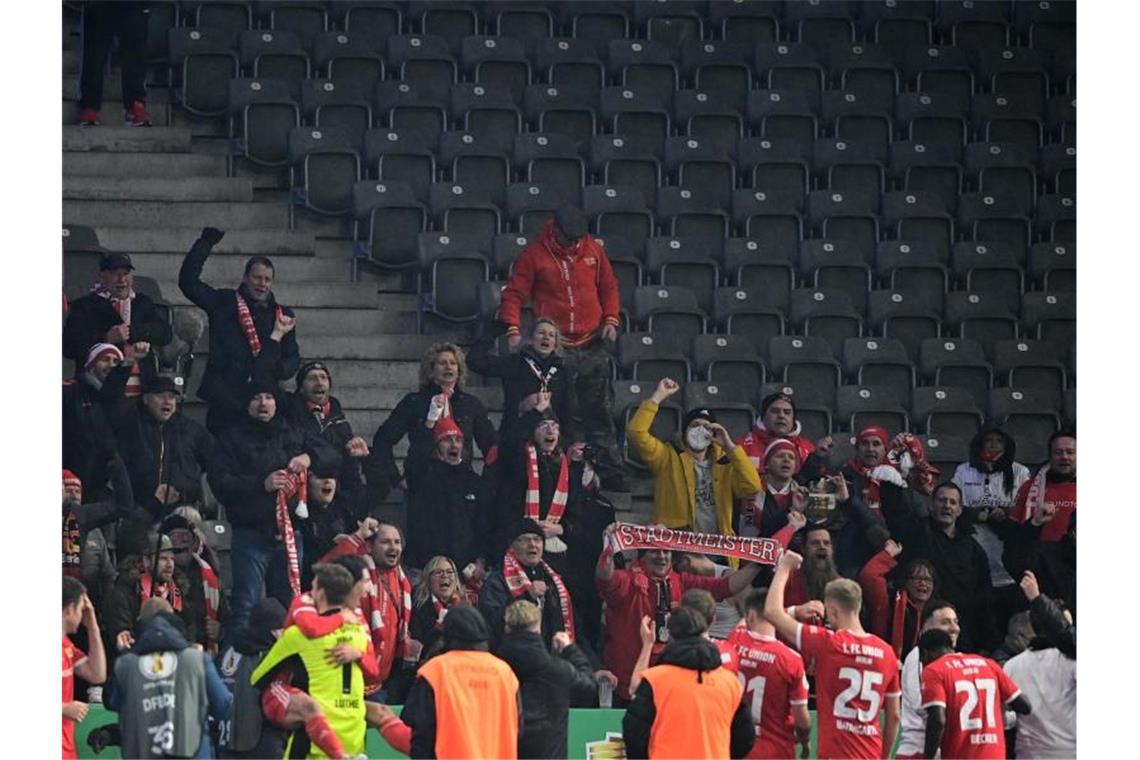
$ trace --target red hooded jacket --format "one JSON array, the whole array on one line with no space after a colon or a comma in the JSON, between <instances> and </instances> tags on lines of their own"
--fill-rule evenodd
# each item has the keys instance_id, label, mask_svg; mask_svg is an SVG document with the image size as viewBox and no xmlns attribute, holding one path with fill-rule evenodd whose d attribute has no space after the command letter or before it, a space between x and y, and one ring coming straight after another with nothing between
<instances>
[{"instance_id":1,"label":"red hooded jacket","mask_svg":"<svg viewBox=\"0 0 1140 760\"><path fill-rule=\"evenodd\" d=\"M535 239L515 261L513 271L501 297L500 319L508 325L508 334L519 334L522 307L530 300L536 317L548 317L554 320L562 333L563 345L570 348L583 346L591 342L604 325L618 326L621 305L618 283L602 245L592 235L586 234L575 245L565 248L555 242L553 218L545 224Z\"/></svg>"}]
</instances>

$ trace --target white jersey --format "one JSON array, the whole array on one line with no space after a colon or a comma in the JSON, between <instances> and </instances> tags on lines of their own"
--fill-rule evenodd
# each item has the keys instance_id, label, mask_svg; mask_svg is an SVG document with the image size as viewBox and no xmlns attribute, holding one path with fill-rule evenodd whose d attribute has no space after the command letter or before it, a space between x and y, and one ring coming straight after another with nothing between
<instances>
[{"instance_id":1,"label":"white jersey","mask_svg":"<svg viewBox=\"0 0 1140 760\"><path fill-rule=\"evenodd\" d=\"M925 741L926 713L921 706L921 662L917 645L908 653L903 662L900 681L902 694L901 705L901 724L900 741L896 754L915 756L924 753Z\"/></svg>"},{"instance_id":2,"label":"white jersey","mask_svg":"<svg viewBox=\"0 0 1140 760\"><path fill-rule=\"evenodd\" d=\"M1013 485L1007 497L1004 488L1004 476L1002 472L988 473L979 471L967 461L958 466L952 480L962 490L962 504L964 509L975 509L1001 507L1008 510L1014 503L1019 488L1030 476L1028 469L1020 463L1012 463ZM978 523L975 527L974 539L985 551L989 563L992 586L997 587L1009 586L1016 582L1007 571L1002 561L1004 543L987 523Z\"/></svg>"},{"instance_id":3,"label":"white jersey","mask_svg":"<svg viewBox=\"0 0 1140 760\"><path fill-rule=\"evenodd\" d=\"M1005 662L1004 670L1019 686L1032 708L1031 715L1016 715L1016 751L1018 757L1047 758L1071 758L1076 756L1076 661L1065 657L1056 647L1037 651L1027 650Z\"/></svg>"}]
</instances>

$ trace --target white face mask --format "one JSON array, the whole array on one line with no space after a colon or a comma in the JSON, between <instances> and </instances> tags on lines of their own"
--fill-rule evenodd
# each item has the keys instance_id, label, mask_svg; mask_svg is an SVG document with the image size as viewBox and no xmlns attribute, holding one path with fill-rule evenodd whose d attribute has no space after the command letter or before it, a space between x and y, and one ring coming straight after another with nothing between
<instances>
[{"instance_id":1,"label":"white face mask","mask_svg":"<svg viewBox=\"0 0 1140 760\"><path fill-rule=\"evenodd\" d=\"M686 442L689 448L695 451L702 451L708 448L712 439L712 433L706 428L695 424L686 431Z\"/></svg>"}]
</instances>

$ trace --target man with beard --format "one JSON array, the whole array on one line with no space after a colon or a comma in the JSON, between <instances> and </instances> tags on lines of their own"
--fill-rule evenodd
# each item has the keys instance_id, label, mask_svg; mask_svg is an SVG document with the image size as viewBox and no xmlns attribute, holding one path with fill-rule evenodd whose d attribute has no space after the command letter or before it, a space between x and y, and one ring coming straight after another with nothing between
<instances>
[{"instance_id":1,"label":"man with beard","mask_svg":"<svg viewBox=\"0 0 1140 760\"><path fill-rule=\"evenodd\" d=\"M300 491L307 473L314 466L340 467L339 453L318 436L291 427L277 411L276 384L257 377L246 389L246 417L220 436L208 469L209 484L223 505L233 529L232 550L232 615L226 622L227 642L243 628L255 602L265 593L276 597L286 606L300 589L299 568L305 564L303 535L294 529L295 521L309 516ZM269 339L265 346L280 345L277 340ZM297 504L289 506L295 496Z\"/></svg>"},{"instance_id":2,"label":"man with beard","mask_svg":"<svg viewBox=\"0 0 1140 760\"><path fill-rule=\"evenodd\" d=\"M901 556L904 563L914 558L927 558L933 566L940 586L940 596L956 606L965 632L961 646L965 651L990 650L1001 640L993 621L992 588L988 562L983 549L974 539L972 526L958 520L962 512L960 488L951 482L942 483L934 491L926 513L901 497L910 491L884 480L881 484L883 498L882 509L892 535L904 547Z\"/></svg>"},{"instance_id":3,"label":"man with beard","mask_svg":"<svg viewBox=\"0 0 1140 760\"><path fill-rule=\"evenodd\" d=\"M463 352L456 344L445 342L432 345L425 353L419 367L419 390L404 396L374 435L371 455L365 464L372 506L376 509L388 491L384 489L405 485L406 476L429 461L435 452L434 427L441 419L451 419L464 434L462 458L470 467L474 451L473 442L478 444L486 466L492 465L497 457L497 438L482 401L462 388L467 379ZM408 447L402 474L396 463L393 448L406 435L408 439ZM409 492L408 499L412 500L415 495Z\"/></svg>"},{"instance_id":4,"label":"man with beard","mask_svg":"<svg viewBox=\"0 0 1140 760\"><path fill-rule=\"evenodd\" d=\"M170 325L158 311L153 300L133 289L133 265L129 254L107 252L102 256L99 266L98 280L89 294L71 303L64 329L63 340L64 356L78 363L82 362L92 346L102 342L114 345L128 356L132 356L133 344L143 342L156 349L171 342L173 335ZM126 385L124 394L128 397L137 397L141 390L140 368L136 362ZM145 360L151 363L151 369L157 369L156 357L152 354Z\"/></svg>"},{"instance_id":5,"label":"man with beard","mask_svg":"<svg viewBox=\"0 0 1140 760\"><path fill-rule=\"evenodd\" d=\"M915 760L923 757L926 726L926 713L922 705L922 663L919 648L914 646L903 661L900 679L902 691L902 725L896 760ZM923 609L919 636L930 630L941 630L949 636L952 647L957 647L961 631L957 611L953 604L936 598L929 601Z\"/></svg>"},{"instance_id":6,"label":"man with beard","mask_svg":"<svg viewBox=\"0 0 1140 760\"><path fill-rule=\"evenodd\" d=\"M888 574L899 565L895 559L902 551L902 546L893 540L887 540L883 550L866 563L858 577L869 614L871 632L890 643L901 661L915 645L921 632L920 621L923 608L933 595L935 582L933 565L922 559L912 559L903 567L895 593L891 594L888 585Z\"/></svg>"},{"instance_id":7,"label":"man with beard","mask_svg":"<svg viewBox=\"0 0 1140 760\"><path fill-rule=\"evenodd\" d=\"M104 610L105 632L108 637L106 642L109 653L121 652L131 647L135 641L133 633L143 602L156 597L169 603L174 613L186 624L188 615L181 589L175 578L176 570L173 545L168 535L149 536L146 541L150 550L135 558L122 568L108 599Z\"/></svg>"},{"instance_id":8,"label":"man with beard","mask_svg":"<svg viewBox=\"0 0 1140 760\"><path fill-rule=\"evenodd\" d=\"M784 598L788 605L801 605L813 600L822 601L828 583L840 577L836 567L831 533L827 526L808 526L804 535L804 552L802 566L791 571Z\"/></svg>"},{"instance_id":9,"label":"man with beard","mask_svg":"<svg viewBox=\"0 0 1140 760\"><path fill-rule=\"evenodd\" d=\"M197 395L209 404L206 425L216 437L230 427L242 422L246 415L244 389L254 375L255 362L264 351L269 351L270 379L275 382L293 376L299 367L300 357L295 334L290 331L279 341L270 341L270 334L283 316L291 325L295 317L292 309L278 305L271 290L275 274L272 260L257 255L247 261L241 285L236 289L215 289L202 281L201 274L211 251L224 236L224 231L206 227L184 259L179 275L179 287L187 298L206 312L209 319L209 357Z\"/></svg>"},{"instance_id":10,"label":"man with beard","mask_svg":"<svg viewBox=\"0 0 1140 760\"><path fill-rule=\"evenodd\" d=\"M708 409L692 409L684 417L682 443L667 443L652 436L650 429L662 402L679 391L680 386L670 378L662 378L650 399L641 403L627 425L626 437L654 475L654 496L655 520L671 528L714 534L735 535L732 517L734 500L750 497L760 491L762 485L756 469L749 463L744 449L734 444L728 432Z\"/></svg>"},{"instance_id":11,"label":"man with beard","mask_svg":"<svg viewBox=\"0 0 1140 760\"><path fill-rule=\"evenodd\" d=\"M1010 516L1017 522L1024 523L1030 519L1036 510L1041 509L1044 504L1051 504L1056 515L1042 531L1041 541L1060 541L1069 530L1070 522L1075 518L1076 500L1076 432L1069 430L1055 432L1048 441L1049 462L1020 487L1016 503Z\"/></svg>"},{"instance_id":12,"label":"man with beard","mask_svg":"<svg viewBox=\"0 0 1140 760\"><path fill-rule=\"evenodd\" d=\"M709 592L716 601L721 601L747 588L759 572L761 566L751 563L718 578L676 571L673 564L673 552L662 549L639 550L639 559L627 569L616 569L614 563L614 547L610 537L615 529L612 525L606 529L606 542L596 568L596 585L605 604L605 636L603 648L603 661L606 668L616 675L618 683L614 696L614 707L627 705L631 698L630 679L641 646L639 633L643 616L655 622L659 638L652 652L653 659L659 657L665 646L668 619L681 605L682 596L689 589L702 589Z\"/></svg>"},{"instance_id":13,"label":"man with beard","mask_svg":"<svg viewBox=\"0 0 1140 760\"><path fill-rule=\"evenodd\" d=\"M751 431L736 442L744 450L754 469L760 471L763 467L764 452L772 440L780 438L788 440L796 447L798 465L797 472L805 470L805 476L816 477L827 464L827 457L832 445L832 437L826 436L814 444L802 435L800 422L796 418L795 402L790 394L780 392L767 395L762 401L759 415Z\"/></svg>"},{"instance_id":14,"label":"man with beard","mask_svg":"<svg viewBox=\"0 0 1140 760\"><path fill-rule=\"evenodd\" d=\"M366 521L357 533L339 538L333 549L319 560L323 563L328 563L343 555L352 554L363 557L371 574L372 586L361 600L361 608L375 650L379 671L379 682L384 683L397 676L404 659L418 660L418 652L410 651L409 628L412 613L411 584L401 565L404 542L399 529L391 523Z\"/></svg>"},{"instance_id":15,"label":"man with beard","mask_svg":"<svg viewBox=\"0 0 1140 760\"><path fill-rule=\"evenodd\" d=\"M171 514L161 524L161 532L169 538L173 548L175 565L175 578L182 600L183 611L180 615L186 624L188 640L202 645L213 654L217 654L221 637L220 620L228 618L228 605L219 580L217 569L209 563L203 554L205 548L204 541L189 521L181 515Z\"/></svg>"},{"instance_id":16,"label":"man with beard","mask_svg":"<svg viewBox=\"0 0 1140 760\"><path fill-rule=\"evenodd\" d=\"M133 488L140 501L153 518L160 519L173 508L180 505L199 505L202 500L201 477L207 466L213 446L213 438L203 426L180 413L179 408L182 392L181 379L161 376L152 379L144 386L141 401L121 407L112 420L119 449L128 463Z\"/></svg>"},{"instance_id":17,"label":"man with beard","mask_svg":"<svg viewBox=\"0 0 1140 760\"><path fill-rule=\"evenodd\" d=\"M290 425L320 436L341 453L342 463L337 473L331 476L336 478L341 503L352 511L354 519L362 519L366 512L363 497L363 483L361 463L370 451L365 439L355 434L336 397L331 394L331 371L322 361L309 361L302 365L295 378L296 391L288 396L284 414Z\"/></svg>"},{"instance_id":18,"label":"man with beard","mask_svg":"<svg viewBox=\"0 0 1140 760\"><path fill-rule=\"evenodd\" d=\"M483 477L473 471L463 456L465 435L452 418L438 420L433 431L435 446L434 455L423 464L407 470L409 490L408 518L409 546L404 555L405 565L419 569L432 557L438 555L450 557L461 569L473 564L485 571L485 558L502 548L494 545L497 531L490 529Z\"/></svg>"},{"instance_id":19,"label":"man with beard","mask_svg":"<svg viewBox=\"0 0 1140 760\"><path fill-rule=\"evenodd\" d=\"M504 615L506 607L513 601L521 598L535 603L542 612L542 639L548 650L555 632L566 631L576 642L575 612L569 591L561 576L544 559L544 530L536 521L524 518L517 521L513 530L514 538L499 567L494 569L483 584L479 599L479 610L486 619L490 629L492 650L497 649L504 631Z\"/></svg>"}]
</instances>

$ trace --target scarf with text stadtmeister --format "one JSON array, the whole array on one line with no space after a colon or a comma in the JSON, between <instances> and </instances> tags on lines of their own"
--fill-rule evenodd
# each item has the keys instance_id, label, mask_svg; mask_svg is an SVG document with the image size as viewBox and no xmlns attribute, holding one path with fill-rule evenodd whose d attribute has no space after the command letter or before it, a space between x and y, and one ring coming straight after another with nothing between
<instances>
[{"instance_id":1,"label":"scarf with text stadtmeister","mask_svg":"<svg viewBox=\"0 0 1140 760\"><path fill-rule=\"evenodd\" d=\"M769 538L753 538L677 530L659 526L647 526L618 522L612 535L618 551L629 549L660 549L708 554L739 559L765 565L775 565L783 549L779 542Z\"/></svg>"}]
</instances>

